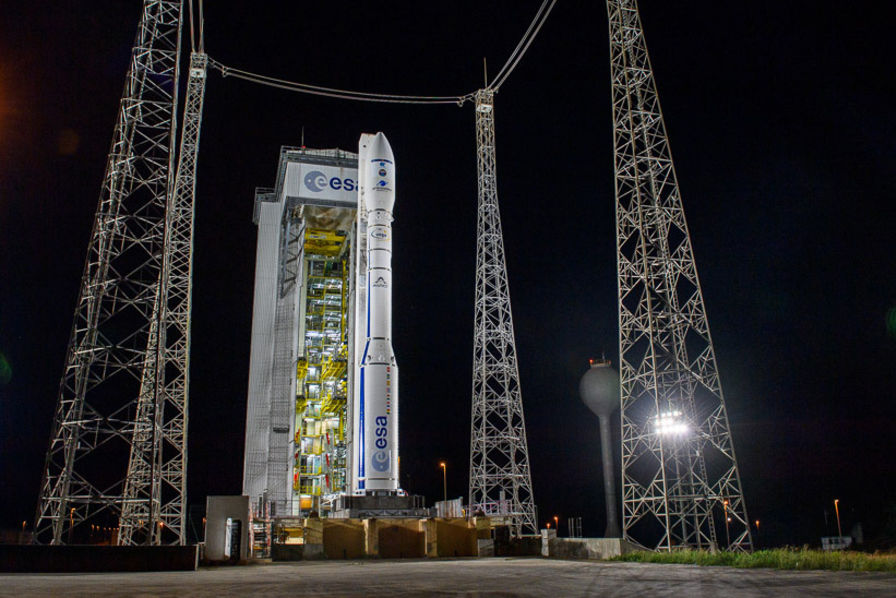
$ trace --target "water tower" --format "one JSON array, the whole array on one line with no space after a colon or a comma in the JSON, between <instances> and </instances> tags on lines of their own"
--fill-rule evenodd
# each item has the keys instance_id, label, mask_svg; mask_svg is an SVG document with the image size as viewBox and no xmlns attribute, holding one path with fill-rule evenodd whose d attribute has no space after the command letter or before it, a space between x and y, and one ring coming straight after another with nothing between
<instances>
[{"instance_id":1,"label":"water tower","mask_svg":"<svg viewBox=\"0 0 896 598\"><path fill-rule=\"evenodd\" d=\"M610 426L610 417L618 409L620 399L618 374L611 366L609 360L591 361L590 369L583 375L579 385L580 396L585 404L599 417L602 459L607 521L604 537L611 538L621 537L617 507L613 462L613 456Z\"/></svg>"}]
</instances>

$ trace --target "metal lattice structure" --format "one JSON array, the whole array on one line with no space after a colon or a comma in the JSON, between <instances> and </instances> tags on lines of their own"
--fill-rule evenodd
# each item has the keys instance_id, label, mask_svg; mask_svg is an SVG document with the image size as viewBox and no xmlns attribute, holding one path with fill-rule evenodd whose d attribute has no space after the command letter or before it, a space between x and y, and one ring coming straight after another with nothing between
<instances>
[{"instance_id":1,"label":"metal lattice structure","mask_svg":"<svg viewBox=\"0 0 896 598\"><path fill-rule=\"evenodd\" d=\"M162 270L156 319L151 323L150 345L156 344L157 350L148 354L138 401L120 521L119 545L143 544L185 543L186 484L187 448L186 444L189 364L195 183L207 65L207 55L195 52L191 55L178 164L174 190L169 197L167 209Z\"/></svg>"},{"instance_id":2,"label":"metal lattice structure","mask_svg":"<svg viewBox=\"0 0 896 598\"><path fill-rule=\"evenodd\" d=\"M752 548L750 530L707 318L688 231L636 0L608 0L616 187L616 216L621 389L623 537L647 547L662 550L721 547L742 552Z\"/></svg>"},{"instance_id":3,"label":"metal lattice structure","mask_svg":"<svg viewBox=\"0 0 896 598\"><path fill-rule=\"evenodd\" d=\"M186 371L185 355L175 349L170 360L157 350L169 329L172 310L165 308L166 289L160 283L166 266L172 274L184 256L171 251L176 233L166 233L166 216L172 185L182 11L182 0L144 0L85 264L44 471L35 526L36 541L57 544L85 541L89 521L110 525L122 514L122 504L139 510L149 493L135 485L140 467L147 464L160 478L181 489L185 461L185 414L166 414L157 396L169 387L156 381L172 368ZM160 506L158 520L175 530L175 544L183 539L183 496L175 500L177 511L167 512L169 501ZM169 457L146 457L162 444L161 435L173 442ZM131 466L132 478L125 475L129 462L138 456L147 463ZM131 480L132 498L126 496L126 480ZM175 364L178 353L184 362Z\"/></svg>"},{"instance_id":4,"label":"metal lattice structure","mask_svg":"<svg viewBox=\"0 0 896 598\"><path fill-rule=\"evenodd\" d=\"M533 496L518 367L496 182L495 134L494 129L494 89L481 89L475 95L476 135L478 175L478 214L471 438L470 461L469 506L471 512L481 511L487 515L508 519L513 535L538 533Z\"/></svg>"}]
</instances>

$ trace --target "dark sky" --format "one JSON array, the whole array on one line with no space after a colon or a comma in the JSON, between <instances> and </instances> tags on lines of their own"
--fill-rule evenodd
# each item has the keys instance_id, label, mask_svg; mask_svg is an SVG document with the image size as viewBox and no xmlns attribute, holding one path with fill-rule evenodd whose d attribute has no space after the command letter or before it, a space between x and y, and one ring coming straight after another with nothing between
<instances>
[{"instance_id":1,"label":"dark sky","mask_svg":"<svg viewBox=\"0 0 896 598\"><path fill-rule=\"evenodd\" d=\"M762 521L760 544L817 542L834 499L839 497L845 526L861 520L870 536L880 527L883 506L896 504L893 457L896 416L896 330L886 331L887 312L896 308L896 207L896 99L889 25L876 2L829 8L819 2L644 2L641 10L702 282L750 517ZM476 200L472 107L387 106L322 99L256 86L212 73L208 82L198 178L190 429L190 504L203 504L205 495L240 492L254 265L253 189L273 185L280 145L299 145L303 126L308 146L355 150L360 132L385 131L395 152L399 192L395 212L395 347L401 370L402 486L433 501L441 495L440 460L448 460L448 495L467 495ZM496 104L498 179L535 495L541 517L582 515L586 534L599 534L604 523L596 420L579 401L576 388L591 356L617 357L617 337L612 156L607 27L604 3L561 0L526 57L500 91ZM88 6L71 0L48 3L5 3L0 9L0 350L11 367L11 377L0 376L0 522L7 529L31 520L90 229L141 3L98 0ZM494 74L510 53L541 2L502 1L489 3L208 2L207 52L222 63L298 81L375 92L448 95L471 92L482 84L482 56Z\"/></svg>"}]
</instances>

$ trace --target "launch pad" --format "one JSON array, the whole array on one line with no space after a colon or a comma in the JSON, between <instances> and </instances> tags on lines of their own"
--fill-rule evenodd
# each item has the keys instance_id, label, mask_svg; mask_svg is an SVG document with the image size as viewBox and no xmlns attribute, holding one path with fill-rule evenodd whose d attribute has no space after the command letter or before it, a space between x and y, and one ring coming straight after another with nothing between
<instances>
[{"instance_id":1,"label":"launch pad","mask_svg":"<svg viewBox=\"0 0 896 598\"><path fill-rule=\"evenodd\" d=\"M384 495L369 494L365 495L342 495L337 497L331 517L343 519L354 518L360 519L369 518L418 518L423 519L430 516L429 511L425 506L424 497L419 495Z\"/></svg>"}]
</instances>

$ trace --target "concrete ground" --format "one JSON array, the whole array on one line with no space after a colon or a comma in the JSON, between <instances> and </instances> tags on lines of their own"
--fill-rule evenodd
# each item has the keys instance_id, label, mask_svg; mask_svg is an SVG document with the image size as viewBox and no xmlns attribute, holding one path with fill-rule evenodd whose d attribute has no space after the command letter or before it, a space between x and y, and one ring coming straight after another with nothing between
<instances>
[{"instance_id":1,"label":"concrete ground","mask_svg":"<svg viewBox=\"0 0 896 598\"><path fill-rule=\"evenodd\" d=\"M102 598L109 596L182 596L186 597L259 596L402 596L467 596L471 597L536 596L564 597L571 596L666 596L678 598L725 596L739 597L796 596L800 598L842 596L896 596L896 575L876 573L752 570L717 567L552 560L536 558L335 561L264 564L239 567L204 568L196 572L58 574L0 574L0 596L54 596Z\"/></svg>"}]
</instances>

